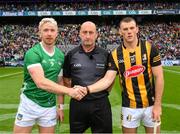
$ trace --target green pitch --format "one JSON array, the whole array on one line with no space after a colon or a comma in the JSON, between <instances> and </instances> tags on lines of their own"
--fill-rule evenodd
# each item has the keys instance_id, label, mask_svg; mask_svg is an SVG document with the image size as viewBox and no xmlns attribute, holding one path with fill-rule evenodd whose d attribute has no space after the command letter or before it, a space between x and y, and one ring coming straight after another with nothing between
<instances>
[{"instance_id":1,"label":"green pitch","mask_svg":"<svg viewBox=\"0 0 180 134\"><path fill-rule=\"evenodd\" d=\"M18 105L19 101L20 88L21 88L23 76L22 68L0 68L0 133L12 133L13 126L14 122L14 119ZM162 123L161 127L162 133L180 133L180 95L179 91L180 91L180 67L176 66L178 67L164 67L165 89L163 99L163 110ZM112 109L113 115L113 133L121 133L120 113L121 107L121 98L120 89L118 85L118 78L117 78L109 97L111 102ZM69 101L69 97L66 97L65 100L66 105L65 106L65 121L59 125L57 125L56 130L57 133L69 133L69 125L68 121L69 117L68 113ZM39 132L36 125L33 129L33 133ZM139 134L140 133L144 132L143 126L142 128L141 126L138 130ZM91 131L87 130L87 133Z\"/></svg>"}]
</instances>

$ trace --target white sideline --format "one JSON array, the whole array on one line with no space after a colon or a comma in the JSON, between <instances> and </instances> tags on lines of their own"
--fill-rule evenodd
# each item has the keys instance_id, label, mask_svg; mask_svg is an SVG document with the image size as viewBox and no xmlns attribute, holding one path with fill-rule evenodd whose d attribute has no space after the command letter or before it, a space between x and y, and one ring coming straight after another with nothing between
<instances>
[{"instance_id":1,"label":"white sideline","mask_svg":"<svg viewBox=\"0 0 180 134\"><path fill-rule=\"evenodd\" d=\"M180 74L180 72L178 71L171 70L167 69L162 69L165 71L174 73L179 74Z\"/></svg>"},{"instance_id":2,"label":"white sideline","mask_svg":"<svg viewBox=\"0 0 180 134\"><path fill-rule=\"evenodd\" d=\"M19 74L20 74L24 73L22 71L20 72L14 73L5 75L1 75L0 78L7 77Z\"/></svg>"},{"instance_id":3,"label":"white sideline","mask_svg":"<svg viewBox=\"0 0 180 134\"><path fill-rule=\"evenodd\" d=\"M118 127L120 127L121 129L120 122L120 115L121 105L116 105L112 107L112 114L113 122L113 126ZM5 121L3 120L11 119L15 118L16 113L11 113L9 114L4 114L0 115L0 121ZM18 106L18 104L0 104L0 109L10 109L17 108ZM162 103L163 107L172 108L178 110L180 110L180 105L175 104L171 104L163 103L163 105ZM61 124L60 128L60 132L67 131L65 130L69 129L69 124ZM161 132L166 133L179 133L179 131L173 130L175 131L171 131L161 130ZM65 104L65 109L68 109L69 108L69 104ZM4 131L0 131L0 133L2 132Z\"/></svg>"}]
</instances>

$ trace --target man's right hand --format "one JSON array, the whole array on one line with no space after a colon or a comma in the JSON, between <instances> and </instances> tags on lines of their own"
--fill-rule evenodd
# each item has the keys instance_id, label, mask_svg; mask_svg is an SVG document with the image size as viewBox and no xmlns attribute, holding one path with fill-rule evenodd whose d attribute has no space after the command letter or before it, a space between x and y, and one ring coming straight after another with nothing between
<instances>
[{"instance_id":1,"label":"man's right hand","mask_svg":"<svg viewBox=\"0 0 180 134\"><path fill-rule=\"evenodd\" d=\"M87 92L86 87L78 86L73 86L75 87L71 88L68 95L75 99L80 100L85 96L87 95Z\"/></svg>"}]
</instances>

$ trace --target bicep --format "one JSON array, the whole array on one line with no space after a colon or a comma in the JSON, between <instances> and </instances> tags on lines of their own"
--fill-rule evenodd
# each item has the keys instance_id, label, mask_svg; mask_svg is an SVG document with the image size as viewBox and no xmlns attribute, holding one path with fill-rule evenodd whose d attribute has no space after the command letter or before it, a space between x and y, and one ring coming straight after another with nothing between
<instances>
[{"instance_id":1,"label":"bicep","mask_svg":"<svg viewBox=\"0 0 180 134\"><path fill-rule=\"evenodd\" d=\"M157 66L153 67L152 68L152 72L155 78L159 77L163 77L163 72L162 65Z\"/></svg>"},{"instance_id":2,"label":"bicep","mask_svg":"<svg viewBox=\"0 0 180 134\"><path fill-rule=\"evenodd\" d=\"M113 82L116 76L117 72L113 70L108 70L105 75L103 79L106 81L109 81L111 84Z\"/></svg>"},{"instance_id":3,"label":"bicep","mask_svg":"<svg viewBox=\"0 0 180 134\"><path fill-rule=\"evenodd\" d=\"M42 67L39 63L39 65L33 66L28 68L28 71L31 77L35 83L38 83L40 79L41 81L44 77L44 72Z\"/></svg>"}]
</instances>

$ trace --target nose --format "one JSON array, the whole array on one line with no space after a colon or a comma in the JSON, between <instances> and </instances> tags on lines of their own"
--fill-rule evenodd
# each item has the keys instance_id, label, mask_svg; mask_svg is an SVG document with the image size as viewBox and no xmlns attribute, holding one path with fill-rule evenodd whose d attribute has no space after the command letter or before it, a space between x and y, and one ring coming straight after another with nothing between
<instances>
[{"instance_id":1,"label":"nose","mask_svg":"<svg viewBox=\"0 0 180 134\"><path fill-rule=\"evenodd\" d=\"M48 30L47 34L50 35L52 34L51 30Z\"/></svg>"},{"instance_id":2,"label":"nose","mask_svg":"<svg viewBox=\"0 0 180 134\"><path fill-rule=\"evenodd\" d=\"M86 38L89 38L90 37L90 33L88 31L86 34Z\"/></svg>"}]
</instances>

